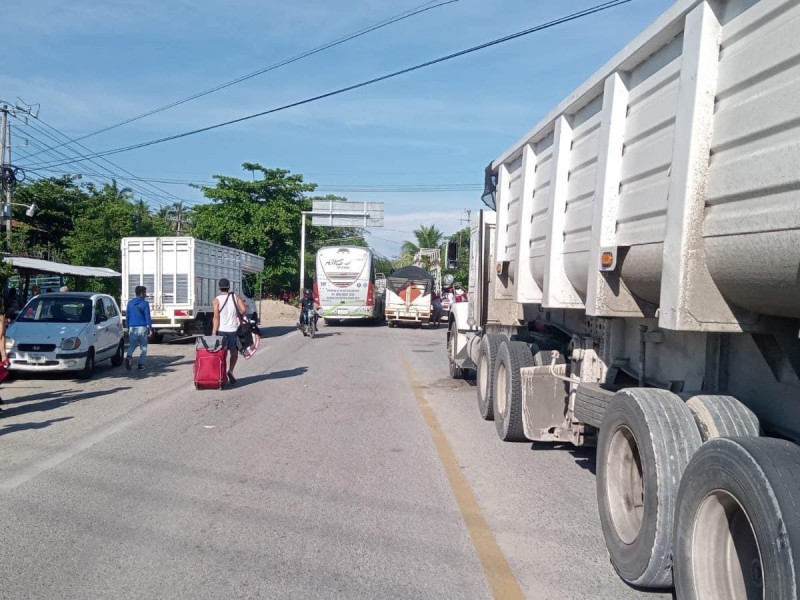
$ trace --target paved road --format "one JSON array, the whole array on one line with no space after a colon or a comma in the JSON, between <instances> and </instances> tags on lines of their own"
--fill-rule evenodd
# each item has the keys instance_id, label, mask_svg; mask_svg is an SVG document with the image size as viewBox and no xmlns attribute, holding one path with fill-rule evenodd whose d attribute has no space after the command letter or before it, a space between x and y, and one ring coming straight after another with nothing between
<instances>
[{"instance_id":1,"label":"paved road","mask_svg":"<svg viewBox=\"0 0 800 600\"><path fill-rule=\"evenodd\" d=\"M659 598L671 596L635 591L621 583L608 562L596 517L593 452L500 443L492 425L478 418L473 386L446 378L444 330L324 326L318 339L308 340L290 328L272 328L258 355L238 365L235 389L197 392L191 385L192 347L152 345L148 369L142 373L100 365L90 383L55 377L42 380L20 379L2 387L2 396L10 402L0 423L0 598L378 598L469 598L514 597L520 590L528 598Z\"/></svg>"}]
</instances>

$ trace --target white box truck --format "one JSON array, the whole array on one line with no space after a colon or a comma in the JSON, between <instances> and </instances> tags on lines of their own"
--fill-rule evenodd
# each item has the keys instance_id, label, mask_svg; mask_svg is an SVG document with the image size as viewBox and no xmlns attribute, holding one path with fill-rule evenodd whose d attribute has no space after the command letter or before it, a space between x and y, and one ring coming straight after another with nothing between
<instances>
[{"instance_id":1,"label":"white box truck","mask_svg":"<svg viewBox=\"0 0 800 600\"><path fill-rule=\"evenodd\" d=\"M800 2L783 0L681 0L487 167L486 209L471 232L469 302L453 305L447 343L452 377L476 370L479 415L494 422L500 439L596 445L596 484L599 515L610 558L621 578L636 586L676 588L678 598L799 598L800 576L800 166Z\"/></svg>"},{"instance_id":2,"label":"white box truck","mask_svg":"<svg viewBox=\"0 0 800 600\"><path fill-rule=\"evenodd\" d=\"M175 237L126 237L121 240L122 264L122 308L134 295L135 286L142 285L146 287L150 304L154 330L177 330L186 334L197 333L209 333L213 315L212 300L218 293L218 280L226 277L231 283L231 290L252 298L253 292L244 288L244 276L263 272L264 259L251 253L185 236Z\"/></svg>"}]
</instances>

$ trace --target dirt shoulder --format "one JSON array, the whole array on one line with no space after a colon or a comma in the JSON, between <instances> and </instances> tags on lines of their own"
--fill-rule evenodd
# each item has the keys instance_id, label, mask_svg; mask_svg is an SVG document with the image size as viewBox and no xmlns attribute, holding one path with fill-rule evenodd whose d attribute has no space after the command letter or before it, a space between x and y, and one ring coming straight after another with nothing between
<instances>
[{"instance_id":1,"label":"dirt shoulder","mask_svg":"<svg viewBox=\"0 0 800 600\"><path fill-rule=\"evenodd\" d=\"M258 302L258 309L262 325L287 325L294 324L298 321L299 309L290 304L286 304L281 301L271 300L262 300Z\"/></svg>"}]
</instances>

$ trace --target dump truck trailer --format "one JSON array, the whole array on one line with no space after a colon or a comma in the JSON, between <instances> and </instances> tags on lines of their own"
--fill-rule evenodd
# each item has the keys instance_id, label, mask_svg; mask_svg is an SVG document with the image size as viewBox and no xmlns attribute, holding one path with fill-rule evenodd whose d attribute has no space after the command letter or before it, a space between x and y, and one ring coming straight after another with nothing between
<instances>
[{"instance_id":1,"label":"dump truck trailer","mask_svg":"<svg viewBox=\"0 0 800 600\"><path fill-rule=\"evenodd\" d=\"M476 373L479 414L494 423L501 440L596 445L596 486L600 521L611 561L621 577L634 586L676 588L677 598L797 598L800 575L800 149L800 2L781 0L681 0L486 168L485 209L471 232L469 302L452 305L447 347L451 377Z\"/></svg>"}]
</instances>

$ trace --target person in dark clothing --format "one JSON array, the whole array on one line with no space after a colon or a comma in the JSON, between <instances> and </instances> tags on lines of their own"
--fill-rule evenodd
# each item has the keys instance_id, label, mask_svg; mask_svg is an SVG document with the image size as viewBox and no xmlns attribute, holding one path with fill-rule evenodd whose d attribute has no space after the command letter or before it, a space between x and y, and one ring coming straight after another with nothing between
<instances>
[{"instance_id":1,"label":"person in dark clothing","mask_svg":"<svg viewBox=\"0 0 800 600\"><path fill-rule=\"evenodd\" d=\"M301 314L300 315L300 322L301 328L308 324L308 318L310 313L314 310L315 306L313 294L310 290L305 290L304 294L300 301ZM317 318L315 313L314 318L316 323Z\"/></svg>"},{"instance_id":2,"label":"person in dark clothing","mask_svg":"<svg viewBox=\"0 0 800 600\"><path fill-rule=\"evenodd\" d=\"M137 369L143 370L147 354L148 342L148 335L153 331L149 303L147 299L147 292L145 286L135 286L135 297L128 302L126 309L126 317L129 334L129 345L125 359L126 369L130 370L133 352L138 347L140 351Z\"/></svg>"}]
</instances>

